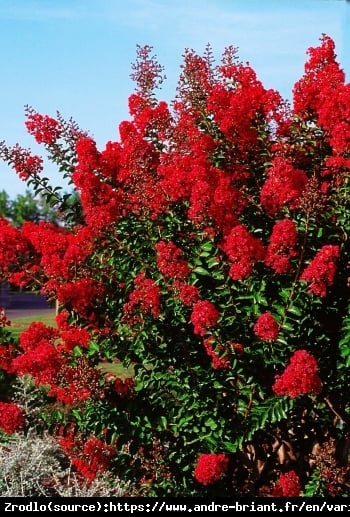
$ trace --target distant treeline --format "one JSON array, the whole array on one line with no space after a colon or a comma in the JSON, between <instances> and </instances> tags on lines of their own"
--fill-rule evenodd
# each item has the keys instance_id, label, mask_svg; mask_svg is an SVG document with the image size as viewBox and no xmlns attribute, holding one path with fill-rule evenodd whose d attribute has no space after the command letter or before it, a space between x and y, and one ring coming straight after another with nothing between
<instances>
[{"instance_id":1,"label":"distant treeline","mask_svg":"<svg viewBox=\"0 0 350 517\"><path fill-rule=\"evenodd\" d=\"M10 221L14 226L19 227L26 221L37 222L43 221L52 222L59 225L61 219L60 214L60 207L56 205L48 204L45 197L40 194L34 195L30 190L26 190L24 194L18 194L15 199L10 199L10 195L3 189L0 193L0 217L3 217ZM68 196L72 205L78 202L78 194L73 192Z\"/></svg>"}]
</instances>

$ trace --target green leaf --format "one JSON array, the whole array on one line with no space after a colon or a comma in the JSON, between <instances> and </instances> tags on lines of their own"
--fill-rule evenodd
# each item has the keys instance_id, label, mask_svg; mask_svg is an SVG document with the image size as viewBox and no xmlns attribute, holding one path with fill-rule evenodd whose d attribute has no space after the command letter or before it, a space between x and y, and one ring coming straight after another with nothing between
<instances>
[{"instance_id":1,"label":"green leaf","mask_svg":"<svg viewBox=\"0 0 350 517\"><path fill-rule=\"evenodd\" d=\"M208 418L205 422L205 426L211 428L209 429L214 430L218 428L217 424L212 418Z\"/></svg>"},{"instance_id":2,"label":"green leaf","mask_svg":"<svg viewBox=\"0 0 350 517\"><path fill-rule=\"evenodd\" d=\"M210 273L205 269L201 266L197 266L197 267L193 269L193 272L197 273L202 276L210 276Z\"/></svg>"}]
</instances>

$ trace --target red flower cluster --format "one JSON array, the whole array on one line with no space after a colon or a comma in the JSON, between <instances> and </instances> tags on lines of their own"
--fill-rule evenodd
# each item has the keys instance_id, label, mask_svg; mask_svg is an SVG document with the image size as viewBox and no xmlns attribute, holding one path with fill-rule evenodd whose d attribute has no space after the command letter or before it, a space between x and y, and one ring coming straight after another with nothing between
<instances>
[{"instance_id":1,"label":"red flower cluster","mask_svg":"<svg viewBox=\"0 0 350 517\"><path fill-rule=\"evenodd\" d=\"M155 318L159 317L160 309L160 289L152 279L146 279L144 271L135 278L134 282L136 289L129 294L129 302L124 304L124 315L129 322L133 322L132 314L136 307L139 307L142 312L151 313Z\"/></svg>"},{"instance_id":2,"label":"red flower cluster","mask_svg":"<svg viewBox=\"0 0 350 517\"><path fill-rule=\"evenodd\" d=\"M210 337L202 341L207 353L211 358L212 360L212 365L213 369L226 369L230 367L230 354L231 350L228 349L222 345L217 345L215 342L215 338ZM219 354L222 353L222 355Z\"/></svg>"},{"instance_id":3,"label":"red flower cluster","mask_svg":"<svg viewBox=\"0 0 350 517\"><path fill-rule=\"evenodd\" d=\"M300 116L305 118L316 113L323 108L324 104L332 103L332 99L338 87L344 83L345 75L343 71L336 62L335 48L335 44L329 36L323 35L321 39L321 45L316 48L310 47L307 51L309 59L304 68L306 73L300 80L295 83L293 91L294 110Z\"/></svg>"},{"instance_id":4,"label":"red flower cluster","mask_svg":"<svg viewBox=\"0 0 350 517\"><path fill-rule=\"evenodd\" d=\"M81 328L75 325L71 325L65 329L60 331L61 342L59 348L70 353L75 347L88 348L91 338L90 334L86 328Z\"/></svg>"},{"instance_id":5,"label":"red flower cluster","mask_svg":"<svg viewBox=\"0 0 350 517\"><path fill-rule=\"evenodd\" d=\"M40 258L40 265L47 277L52 278L68 280L75 278L77 267L94 251L93 235L90 229L86 227L78 227L72 232L67 229L48 222L40 222L36 224L29 222L25 222L22 227L22 234L31 244Z\"/></svg>"},{"instance_id":6,"label":"red flower cluster","mask_svg":"<svg viewBox=\"0 0 350 517\"><path fill-rule=\"evenodd\" d=\"M257 79L255 71L249 66L238 62L232 47L228 47L225 51L223 58L223 64L220 68L224 84L218 84L213 87L208 102L208 107L215 115L215 120L227 139L235 145L242 154L248 149L254 149L259 147L258 134L255 122L258 116L271 119L271 113L277 113L280 97L278 93L272 90L265 90L261 82Z\"/></svg>"},{"instance_id":7,"label":"red flower cluster","mask_svg":"<svg viewBox=\"0 0 350 517\"><path fill-rule=\"evenodd\" d=\"M262 205L270 215L274 215L278 213L284 205L292 209L297 208L299 198L306 185L308 179L306 173L302 170L295 169L292 163L288 160L278 156L273 159L271 168L269 169L267 179L260 192L260 199Z\"/></svg>"},{"instance_id":8,"label":"red flower cluster","mask_svg":"<svg viewBox=\"0 0 350 517\"><path fill-rule=\"evenodd\" d=\"M194 333L203 336L207 333L208 329L216 326L220 315L217 309L214 304L207 300L199 300L194 304L191 315L191 322L194 327Z\"/></svg>"},{"instance_id":9,"label":"red flower cluster","mask_svg":"<svg viewBox=\"0 0 350 517\"><path fill-rule=\"evenodd\" d=\"M196 480L200 483L204 485L208 485L212 484L221 479L223 475L227 470L229 461L228 457L224 454L201 454L198 459L194 472L194 476Z\"/></svg>"},{"instance_id":10,"label":"red flower cluster","mask_svg":"<svg viewBox=\"0 0 350 517\"><path fill-rule=\"evenodd\" d=\"M0 429L8 434L12 434L24 428L25 423L25 419L23 410L18 407L17 404L13 403L0 402Z\"/></svg>"},{"instance_id":11,"label":"red flower cluster","mask_svg":"<svg viewBox=\"0 0 350 517\"><path fill-rule=\"evenodd\" d=\"M295 398L301 395L314 394L320 393L322 389L322 383L318 373L318 365L315 358L305 350L297 350L292 356L289 364L281 375L276 376L275 382L272 388L273 392L279 396L287 395L292 398Z\"/></svg>"},{"instance_id":12,"label":"red flower cluster","mask_svg":"<svg viewBox=\"0 0 350 517\"><path fill-rule=\"evenodd\" d=\"M173 283L173 290L175 297L179 299L185 306L191 306L198 301L199 297L199 290L195 285L191 285L178 280Z\"/></svg>"},{"instance_id":13,"label":"red flower cluster","mask_svg":"<svg viewBox=\"0 0 350 517\"><path fill-rule=\"evenodd\" d=\"M63 364L57 374L54 382L51 383L51 387L48 394L67 405L72 405L78 402L83 402L89 399L100 399L104 397L104 391L101 382L101 371L97 368L90 366L86 358L82 356L77 360L75 365L71 366L67 364Z\"/></svg>"},{"instance_id":14,"label":"red flower cluster","mask_svg":"<svg viewBox=\"0 0 350 517\"><path fill-rule=\"evenodd\" d=\"M43 340L38 343L35 349L27 351L13 359L12 366L18 375L31 375L39 386L41 384L43 385L55 383L57 379L57 373L61 368L65 361L54 345L47 340Z\"/></svg>"},{"instance_id":15,"label":"red flower cluster","mask_svg":"<svg viewBox=\"0 0 350 517\"><path fill-rule=\"evenodd\" d=\"M299 255L296 249L297 241L297 235L296 224L289 219L283 219L283 220L276 222L273 227L265 258L265 264L273 269L277 273L288 273L291 269L291 259Z\"/></svg>"},{"instance_id":16,"label":"red flower cluster","mask_svg":"<svg viewBox=\"0 0 350 517\"><path fill-rule=\"evenodd\" d=\"M35 260L35 251L27 238L23 237L22 232L10 224L9 221L4 218L0 217L0 278L7 278L11 283L18 270L30 268Z\"/></svg>"},{"instance_id":17,"label":"red flower cluster","mask_svg":"<svg viewBox=\"0 0 350 517\"><path fill-rule=\"evenodd\" d=\"M255 334L259 338L264 341L276 341L278 337L279 331L279 326L277 322L270 312L265 313L261 314L254 325L253 329Z\"/></svg>"},{"instance_id":18,"label":"red flower cluster","mask_svg":"<svg viewBox=\"0 0 350 517\"><path fill-rule=\"evenodd\" d=\"M14 358L16 355L16 350L14 346L12 345L0 345L0 368L7 372L8 373L15 373L15 370L12 363Z\"/></svg>"},{"instance_id":19,"label":"red flower cluster","mask_svg":"<svg viewBox=\"0 0 350 517\"><path fill-rule=\"evenodd\" d=\"M306 268L301 275L300 280L304 280L310 284L309 288L309 292L321 297L325 297L327 294L327 290L333 283L336 272L336 263L340 253L340 248L336 245L325 245L319 250L314 258Z\"/></svg>"},{"instance_id":20,"label":"red flower cluster","mask_svg":"<svg viewBox=\"0 0 350 517\"><path fill-rule=\"evenodd\" d=\"M61 129L60 124L56 120L51 117L42 115L33 111L28 114L25 124L29 134L33 135L37 143L39 144L43 143L49 145L53 144L59 138L61 133Z\"/></svg>"},{"instance_id":21,"label":"red flower cluster","mask_svg":"<svg viewBox=\"0 0 350 517\"><path fill-rule=\"evenodd\" d=\"M46 326L43 322L35 322L30 323L29 327L20 334L19 339L20 346L23 351L27 352L36 349L39 344L43 342L48 342L54 344L59 335L58 330L53 327Z\"/></svg>"},{"instance_id":22,"label":"red flower cluster","mask_svg":"<svg viewBox=\"0 0 350 517\"><path fill-rule=\"evenodd\" d=\"M73 325L68 325L66 312L62 312L58 318L58 328L49 327L40 322L32 322L26 331L22 332L19 339L20 350L15 350L13 346L0 346L0 365L5 371L19 375L31 375L36 385L45 385L49 387L49 395L64 403L69 405L92 398L103 399L104 393L101 380L101 372L96 368L90 366L86 358L82 356L75 360L73 365L70 365L70 355L76 347L87 347L91 337L85 328L77 328Z\"/></svg>"},{"instance_id":23,"label":"red flower cluster","mask_svg":"<svg viewBox=\"0 0 350 517\"><path fill-rule=\"evenodd\" d=\"M265 255L265 251L263 245L259 239L250 234L244 225L236 225L231 231L222 245L222 248L232 263L232 265L229 271L229 276L234 280L242 280L248 277L252 273L255 262L263 260Z\"/></svg>"},{"instance_id":24,"label":"red flower cluster","mask_svg":"<svg viewBox=\"0 0 350 517\"><path fill-rule=\"evenodd\" d=\"M213 369L227 369L231 367L231 360L234 353L238 355L242 355L244 351L244 347L239 343L232 342L228 342L224 344L217 343L214 337L210 337L203 340L203 344L209 357L211 357L212 361L212 365Z\"/></svg>"},{"instance_id":25,"label":"red flower cluster","mask_svg":"<svg viewBox=\"0 0 350 517\"><path fill-rule=\"evenodd\" d=\"M157 253L157 266L158 268L165 278L185 280L189 273L189 268L188 264L186 260L182 258L182 250L173 243L161 241L156 244L155 248Z\"/></svg>"},{"instance_id":26,"label":"red flower cluster","mask_svg":"<svg viewBox=\"0 0 350 517\"><path fill-rule=\"evenodd\" d=\"M299 479L299 477L294 470L289 471L289 472L281 474L278 480L273 489L272 493L272 497L299 497L301 492L301 485Z\"/></svg>"},{"instance_id":27,"label":"red flower cluster","mask_svg":"<svg viewBox=\"0 0 350 517\"><path fill-rule=\"evenodd\" d=\"M93 321L95 317L95 310L99 300L102 300L104 296L104 288L100 283L90 278L82 278L75 281L62 284L57 288L57 298L60 303L71 309L81 316L89 321Z\"/></svg>"},{"instance_id":28,"label":"red flower cluster","mask_svg":"<svg viewBox=\"0 0 350 517\"><path fill-rule=\"evenodd\" d=\"M74 438L73 432L69 432L66 436L62 436L59 438L59 442L64 451L71 459L72 464L77 470L81 474L87 479L92 481L96 478L97 474L103 473L109 466L111 461L117 451L114 446L106 444L93 435L85 441L81 438Z\"/></svg>"},{"instance_id":29,"label":"red flower cluster","mask_svg":"<svg viewBox=\"0 0 350 517\"><path fill-rule=\"evenodd\" d=\"M21 180L26 181L32 177L39 175L43 170L43 160L40 156L32 155L30 150L24 149L17 144L10 149L8 149L9 155L9 159L12 164L14 169L18 176Z\"/></svg>"}]
</instances>

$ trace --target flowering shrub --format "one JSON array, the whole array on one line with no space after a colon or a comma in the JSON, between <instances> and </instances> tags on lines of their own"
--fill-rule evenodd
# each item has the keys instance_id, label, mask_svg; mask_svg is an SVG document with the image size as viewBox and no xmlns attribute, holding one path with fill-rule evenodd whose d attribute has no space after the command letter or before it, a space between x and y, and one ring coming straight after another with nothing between
<instances>
[{"instance_id":1,"label":"flowering shrub","mask_svg":"<svg viewBox=\"0 0 350 517\"><path fill-rule=\"evenodd\" d=\"M336 59L334 42L324 34L317 48L310 48L304 74L294 87L291 105L276 90L266 90L250 66L239 61L235 48L227 47L216 66L209 46L202 57L186 49L175 100L171 105L157 99L155 93L164 78L150 46L138 47L132 74L137 89L129 98L130 119L119 124L119 138L98 150L93 138L73 121L41 115L26 107L27 128L73 188L74 204L42 175L43 161L18 145L0 144L0 157L14 168L18 175L59 210L61 224L27 222L15 229L7 220L0 220L0 278L12 284L39 292L58 304L57 327L34 324L14 344L4 335L0 349L0 366L9 378L30 374L35 385L46 390L47 399L41 410L40 425L60 440L76 469L92 481L99 467L129 479L145 495L203 495L214 489L218 495L256 495L268 490L297 495L312 472L313 445L334 436L339 444L337 461L344 462L349 424L348 367L350 363L349 250L350 88ZM271 488L282 465L286 474Z\"/></svg>"}]
</instances>

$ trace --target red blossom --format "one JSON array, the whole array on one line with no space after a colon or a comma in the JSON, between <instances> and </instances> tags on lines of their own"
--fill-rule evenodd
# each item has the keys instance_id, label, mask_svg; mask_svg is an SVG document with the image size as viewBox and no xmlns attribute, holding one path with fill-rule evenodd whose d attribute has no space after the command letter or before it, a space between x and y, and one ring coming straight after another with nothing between
<instances>
[{"instance_id":1,"label":"red blossom","mask_svg":"<svg viewBox=\"0 0 350 517\"><path fill-rule=\"evenodd\" d=\"M160 313L160 289L152 279L147 279L144 272L142 272L135 277L134 284L136 289L131 292L129 296L129 302L124 304L124 317L131 322L133 319L133 314L136 308L138 308L145 313L151 313L156 318L158 318Z\"/></svg>"},{"instance_id":2,"label":"red blossom","mask_svg":"<svg viewBox=\"0 0 350 517\"><path fill-rule=\"evenodd\" d=\"M89 437L86 441L81 437L74 437L72 432L68 432L67 436L62 436L59 438L59 442L65 452L71 459L72 464L77 470L81 474L88 480L93 481L97 475L103 473L109 466L116 452L116 448L113 446L105 443L94 436Z\"/></svg>"},{"instance_id":3,"label":"red blossom","mask_svg":"<svg viewBox=\"0 0 350 517\"><path fill-rule=\"evenodd\" d=\"M14 346L10 344L11 345L0 345L0 368L7 372L8 373L14 373L15 371L13 364L13 360L16 355L16 350Z\"/></svg>"},{"instance_id":4,"label":"red blossom","mask_svg":"<svg viewBox=\"0 0 350 517\"><path fill-rule=\"evenodd\" d=\"M31 154L30 150L25 149L19 146L20 145L15 145L11 150L11 155L10 160L13 165L14 169L21 180L26 181L33 176L37 176L42 172L43 168L43 159L39 156Z\"/></svg>"},{"instance_id":5,"label":"red blossom","mask_svg":"<svg viewBox=\"0 0 350 517\"><path fill-rule=\"evenodd\" d=\"M187 261L183 257L182 250L173 243L161 241L156 244L155 249L157 253L157 266L158 268L165 278L185 280L189 273L189 267Z\"/></svg>"},{"instance_id":6,"label":"red blossom","mask_svg":"<svg viewBox=\"0 0 350 517\"><path fill-rule=\"evenodd\" d=\"M77 227L73 233L67 229L48 222L40 222L38 225L31 222L25 222L22 227L22 234L30 242L40 258L40 264L46 276L71 280L75 275L77 267L94 251L93 236L91 230L87 227Z\"/></svg>"},{"instance_id":7,"label":"red blossom","mask_svg":"<svg viewBox=\"0 0 350 517\"><path fill-rule=\"evenodd\" d=\"M104 288L100 283L90 278L82 278L75 281L62 284L58 287L57 296L58 301L63 305L70 308L81 316L89 320L94 320L96 305L104 296Z\"/></svg>"},{"instance_id":8,"label":"red blossom","mask_svg":"<svg viewBox=\"0 0 350 517\"><path fill-rule=\"evenodd\" d=\"M57 398L57 400L61 401L65 404L70 405L74 404L79 401L85 401L90 398L100 399L104 397L104 393L101 381L101 370L90 365L85 357L81 356L77 360L75 365L70 365L66 363L62 364L60 369L50 387L49 395Z\"/></svg>"},{"instance_id":9,"label":"red blossom","mask_svg":"<svg viewBox=\"0 0 350 517\"><path fill-rule=\"evenodd\" d=\"M264 260L265 252L262 242L251 234L244 225L236 225L231 231L224 241L221 247L228 256L229 259L232 264L228 275L234 280L242 280L248 277L252 273L254 264L258 261Z\"/></svg>"},{"instance_id":10,"label":"red blossom","mask_svg":"<svg viewBox=\"0 0 350 517\"><path fill-rule=\"evenodd\" d=\"M28 328L21 332L19 339L20 346L23 351L26 352L36 349L41 342L46 341L53 345L59 334L58 330L53 327L48 326L39 321L38 322L34 321L28 327Z\"/></svg>"},{"instance_id":11,"label":"red blossom","mask_svg":"<svg viewBox=\"0 0 350 517\"><path fill-rule=\"evenodd\" d=\"M199 300L194 304L191 315L191 322L194 328L194 333L199 335L204 336L209 329L216 326L219 318L220 314L214 304L207 300Z\"/></svg>"},{"instance_id":12,"label":"red blossom","mask_svg":"<svg viewBox=\"0 0 350 517\"><path fill-rule=\"evenodd\" d=\"M215 338L209 337L203 341L203 344L209 357L211 357L212 361L212 365L213 369L226 369L230 368L231 356L231 352L230 348L215 342Z\"/></svg>"},{"instance_id":13,"label":"red blossom","mask_svg":"<svg viewBox=\"0 0 350 517\"><path fill-rule=\"evenodd\" d=\"M322 389L322 382L318 373L318 365L315 357L310 354L305 350L298 350L291 356L289 364L281 375L277 375L272 389L275 394L279 396L287 395L291 398L295 398L301 395L316 394L320 393Z\"/></svg>"},{"instance_id":14,"label":"red blossom","mask_svg":"<svg viewBox=\"0 0 350 517\"><path fill-rule=\"evenodd\" d=\"M65 361L54 346L47 340L43 339L38 343L34 349L31 349L13 359L12 365L18 375L23 375L28 374L32 376L37 384L45 385L49 385L55 382L59 371Z\"/></svg>"},{"instance_id":15,"label":"red blossom","mask_svg":"<svg viewBox=\"0 0 350 517\"><path fill-rule=\"evenodd\" d=\"M135 381L131 377L123 379L122 379L118 377L115 379L114 386L114 390L120 397L125 398L131 398L134 394Z\"/></svg>"},{"instance_id":16,"label":"red blossom","mask_svg":"<svg viewBox=\"0 0 350 517\"><path fill-rule=\"evenodd\" d=\"M285 219L276 222L273 227L265 258L265 264L273 269L277 273L287 273L291 271L292 267L291 260L299 254L296 249L298 237L297 236L296 224L289 219Z\"/></svg>"},{"instance_id":17,"label":"red blossom","mask_svg":"<svg viewBox=\"0 0 350 517\"><path fill-rule=\"evenodd\" d=\"M255 334L259 338L264 341L276 341L278 337L279 331L279 325L275 319L269 311L265 313L261 314L254 325L253 329Z\"/></svg>"},{"instance_id":18,"label":"red blossom","mask_svg":"<svg viewBox=\"0 0 350 517\"><path fill-rule=\"evenodd\" d=\"M194 472L194 476L196 480L200 483L204 485L210 485L220 480L223 475L227 470L229 461L228 457L224 454L201 454L198 459Z\"/></svg>"},{"instance_id":19,"label":"red blossom","mask_svg":"<svg viewBox=\"0 0 350 517\"><path fill-rule=\"evenodd\" d=\"M52 145L60 137L61 133L61 129L60 124L56 120L51 117L46 115L44 116L38 113L34 112L30 112L27 117L25 124L29 134L33 135L38 144L45 143L43 144Z\"/></svg>"},{"instance_id":20,"label":"red blossom","mask_svg":"<svg viewBox=\"0 0 350 517\"><path fill-rule=\"evenodd\" d=\"M327 294L327 289L332 286L337 269L336 264L340 254L340 248L336 245L324 245L317 253L313 259L301 274L300 280L304 280L309 283L309 292L321 297L325 297Z\"/></svg>"},{"instance_id":21,"label":"red blossom","mask_svg":"<svg viewBox=\"0 0 350 517\"><path fill-rule=\"evenodd\" d=\"M24 411L20 408L14 403L0 402L0 429L8 434L12 434L24 428L25 422Z\"/></svg>"},{"instance_id":22,"label":"red blossom","mask_svg":"<svg viewBox=\"0 0 350 517\"><path fill-rule=\"evenodd\" d=\"M90 334L87 329L79 327L75 325L70 325L65 330L61 330L60 335L61 341L60 346L59 344L60 349L70 352L76 347L87 348L90 342L91 338Z\"/></svg>"},{"instance_id":23,"label":"red blossom","mask_svg":"<svg viewBox=\"0 0 350 517\"><path fill-rule=\"evenodd\" d=\"M179 298L182 303L186 306L191 306L198 301L199 297L199 291L197 287L193 285L187 284L179 280L175 280L172 287L176 298Z\"/></svg>"},{"instance_id":24,"label":"red blossom","mask_svg":"<svg viewBox=\"0 0 350 517\"><path fill-rule=\"evenodd\" d=\"M24 236L22 231L13 226L4 218L0 217L0 277L11 280L15 274L23 269L26 270L35 264L37 256L31 242ZM25 272L24 275L26 277Z\"/></svg>"},{"instance_id":25,"label":"red blossom","mask_svg":"<svg viewBox=\"0 0 350 517\"><path fill-rule=\"evenodd\" d=\"M294 112L304 119L309 116L317 114L318 110L322 110L323 104L330 101L338 87L344 84L345 74L336 61L335 46L334 42L329 36L323 35L321 39L321 45L315 48L311 47L306 51L310 58L304 65L305 72L302 78L295 83L293 90Z\"/></svg>"},{"instance_id":26,"label":"red blossom","mask_svg":"<svg viewBox=\"0 0 350 517\"><path fill-rule=\"evenodd\" d=\"M274 157L272 165L267 174L267 179L261 189L260 194L261 204L270 215L276 215L284 206L288 206L291 210L298 207L298 201L301 194L306 185L308 179L306 174L303 170L295 169L292 163L287 159L280 157Z\"/></svg>"},{"instance_id":27,"label":"red blossom","mask_svg":"<svg viewBox=\"0 0 350 517\"><path fill-rule=\"evenodd\" d=\"M289 471L289 472L281 474L278 480L273 489L272 493L272 497L299 497L301 493L301 486L300 482L299 477L294 470Z\"/></svg>"},{"instance_id":28,"label":"red blossom","mask_svg":"<svg viewBox=\"0 0 350 517\"><path fill-rule=\"evenodd\" d=\"M242 355L244 351L244 347L239 343L232 342L222 343L217 343L215 337L212 336L203 340L203 344L209 357L211 357L212 361L212 365L213 369L227 369L231 367L231 362L232 356L234 352L239 355Z\"/></svg>"}]
</instances>

